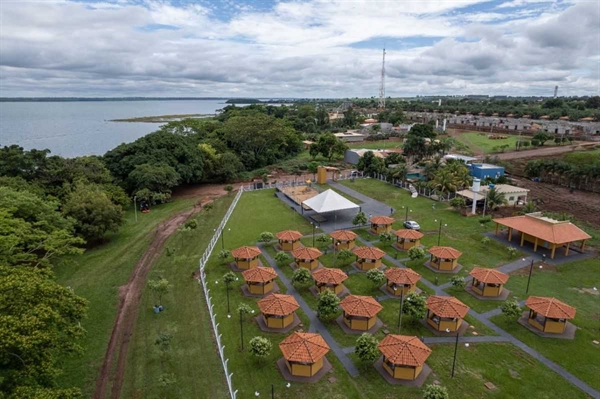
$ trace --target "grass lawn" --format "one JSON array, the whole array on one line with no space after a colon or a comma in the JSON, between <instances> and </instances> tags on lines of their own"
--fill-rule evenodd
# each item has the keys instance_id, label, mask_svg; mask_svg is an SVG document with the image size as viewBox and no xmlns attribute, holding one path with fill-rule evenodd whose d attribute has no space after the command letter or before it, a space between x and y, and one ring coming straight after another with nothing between
<instances>
[{"instance_id":1,"label":"grass lawn","mask_svg":"<svg viewBox=\"0 0 600 399\"><path fill-rule=\"evenodd\" d=\"M417 221L421 226L422 231L425 235L421 241L422 245L429 248L438 244L439 221L442 220L442 228L440 245L453 247L463 252L458 262L464 267L458 274L466 277L475 266L493 268L519 259L520 253L512 259L508 256L507 247L493 240L488 244L481 244L482 233L493 230L492 224L482 225L477 217L465 217L461 215L445 203L439 203L423 197L411 198L409 192L386 183L371 179L358 179L353 182L346 180L340 182L346 186L385 203L396 210L394 229L402 229L405 215L404 207L409 207L409 219ZM452 275L436 273L423 266L427 259L406 262L407 266L412 268L432 283L437 280L440 285L448 281ZM357 231L358 235L368 234ZM400 253L399 258L405 257Z\"/></svg>"},{"instance_id":2,"label":"grass lawn","mask_svg":"<svg viewBox=\"0 0 600 399\"><path fill-rule=\"evenodd\" d=\"M577 309L576 318L570 321L578 327L573 341L559 339L543 338L536 335L515 322L506 320L502 315L495 316L492 321L545 356L559 364L595 388L600 390L600 361L600 345L593 344L592 340L599 340L600 334L600 296L597 291L593 291L593 287L600 288L600 263L599 258L575 262L555 268L536 269L532 276L529 295L555 297ZM527 272L522 270L520 274L512 274L506 286L511 292L511 296L515 295L522 299L526 299L525 291L527 282Z\"/></svg>"},{"instance_id":3,"label":"grass lawn","mask_svg":"<svg viewBox=\"0 0 600 399\"><path fill-rule=\"evenodd\" d=\"M57 280L60 284L72 287L76 293L89 301L87 319L81 323L87 332L80 342L84 350L83 354L64 359L63 364L64 374L59 377L59 385L66 387L76 386L82 389L85 397L92 396L95 386L95 381L105 353L115 319L118 302L118 287L127 283L133 268L147 248L151 241L151 233L159 223L177 213L189 208L194 204L194 200L176 200L170 203L154 207L149 214L138 214L138 220L136 224L132 210L125 212L123 225L118 233L109 235L107 243L88 250L83 255L63 258L55 269Z\"/></svg>"},{"instance_id":4,"label":"grass lawn","mask_svg":"<svg viewBox=\"0 0 600 399\"><path fill-rule=\"evenodd\" d=\"M498 131L491 134L499 135L503 135L507 137L506 139L501 139L493 140L488 138L489 133L481 132L470 132L462 133L455 137L461 142L467 145L473 152L482 152L485 154L503 152L498 146L508 145L505 151L512 151L516 150L516 143L519 139L519 135L511 135L506 132ZM554 146L556 145L553 140L548 140L543 146ZM531 141L531 137L523 136L523 140ZM529 149L536 148L531 146L523 149Z\"/></svg>"},{"instance_id":5,"label":"grass lawn","mask_svg":"<svg viewBox=\"0 0 600 399\"><path fill-rule=\"evenodd\" d=\"M376 150L377 149L383 149L402 148L402 143L398 141L382 140L380 141L368 141L356 143L351 142L347 144L349 148L368 149Z\"/></svg>"}]
</instances>

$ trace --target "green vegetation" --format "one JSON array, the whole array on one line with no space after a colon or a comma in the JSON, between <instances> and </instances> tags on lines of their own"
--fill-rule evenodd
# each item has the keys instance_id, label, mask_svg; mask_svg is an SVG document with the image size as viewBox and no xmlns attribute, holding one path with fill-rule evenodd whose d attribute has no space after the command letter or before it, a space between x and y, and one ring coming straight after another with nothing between
<instances>
[{"instance_id":1,"label":"green vegetation","mask_svg":"<svg viewBox=\"0 0 600 399\"><path fill-rule=\"evenodd\" d=\"M600 181L600 148L594 151L573 153L565 155L561 160L552 159L548 160L541 159L529 161L525 168L525 172L528 177L537 177L543 182L595 192L597 191Z\"/></svg>"},{"instance_id":2,"label":"green vegetation","mask_svg":"<svg viewBox=\"0 0 600 399\"><path fill-rule=\"evenodd\" d=\"M516 144L519 139L519 136L511 135L507 135L503 132L499 132L498 135L506 136L506 139L492 139L488 138L489 134L480 132L463 132L456 137L457 140L467 145L474 152L487 154L491 153L504 152L500 147L506 145L505 149L512 150L516 149Z\"/></svg>"},{"instance_id":3,"label":"green vegetation","mask_svg":"<svg viewBox=\"0 0 600 399\"><path fill-rule=\"evenodd\" d=\"M136 117L132 118L116 119L110 121L113 122L134 122L141 123L139 122L152 123L162 123L169 122L175 120L187 119L198 118L202 118L207 117L213 115L205 114L174 114L172 115L160 115L156 116Z\"/></svg>"}]
</instances>

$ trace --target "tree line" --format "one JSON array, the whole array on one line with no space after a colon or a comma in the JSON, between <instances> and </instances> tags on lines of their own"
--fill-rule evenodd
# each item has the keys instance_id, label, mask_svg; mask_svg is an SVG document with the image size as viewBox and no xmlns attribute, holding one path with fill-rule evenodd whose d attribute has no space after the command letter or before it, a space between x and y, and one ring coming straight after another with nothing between
<instances>
[{"instance_id":1,"label":"tree line","mask_svg":"<svg viewBox=\"0 0 600 399\"><path fill-rule=\"evenodd\" d=\"M600 189L600 154L588 163L579 164L563 160L544 160L542 159L529 161L525 168L526 177L536 178L543 182L564 186L574 189L596 192Z\"/></svg>"}]
</instances>

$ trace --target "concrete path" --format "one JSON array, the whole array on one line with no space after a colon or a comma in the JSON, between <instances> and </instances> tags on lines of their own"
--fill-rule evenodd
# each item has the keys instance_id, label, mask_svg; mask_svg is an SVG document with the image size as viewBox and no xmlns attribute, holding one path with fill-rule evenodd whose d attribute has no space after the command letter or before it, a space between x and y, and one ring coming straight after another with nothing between
<instances>
[{"instance_id":1,"label":"concrete path","mask_svg":"<svg viewBox=\"0 0 600 399\"><path fill-rule=\"evenodd\" d=\"M277 272L280 279L287 289L287 294L293 296L309 319L310 323L309 332L316 332L320 334L327 343L333 353L337 356L339 360L346 369L350 375L354 377L359 375L359 372L351 359L347 355L329 332L325 326L318 317L316 312L309 306L301 295L293 285L288 277L283 272L268 252L264 250L264 245L259 243L263 255L267 261Z\"/></svg>"}]
</instances>

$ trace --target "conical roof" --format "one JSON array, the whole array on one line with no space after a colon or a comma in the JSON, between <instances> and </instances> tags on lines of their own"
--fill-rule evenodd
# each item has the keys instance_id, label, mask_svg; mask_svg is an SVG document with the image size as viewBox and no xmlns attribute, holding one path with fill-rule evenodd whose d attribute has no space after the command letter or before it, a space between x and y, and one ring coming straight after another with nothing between
<instances>
[{"instance_id":1,"label":"conical roof","mask_svg":"<svg viewBox=\"0 0 600 399\"><path fill-rule=\"evenodd\" d=\"M387 360L396 365L400 365L416 367L423 365L431 353L431 349L414 336L406 336L389 334L379 343L378 347Z\"/></svg>"}]
</instances>

